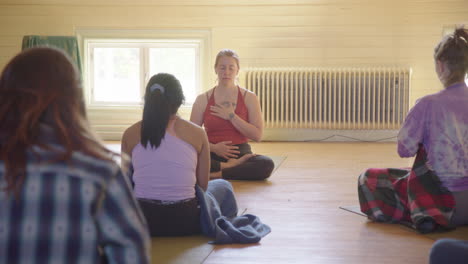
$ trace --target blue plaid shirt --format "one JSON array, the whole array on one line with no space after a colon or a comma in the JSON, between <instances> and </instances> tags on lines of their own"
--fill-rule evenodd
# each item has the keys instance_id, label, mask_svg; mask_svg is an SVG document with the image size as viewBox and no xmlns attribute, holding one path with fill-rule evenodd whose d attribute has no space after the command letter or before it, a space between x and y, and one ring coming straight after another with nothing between
<instances>
[{"instance_id":1,"label":"blue plaid shirt","mask_svg":"<svg viewBox=\"0 0 468 264\"><path fill-rule=\"evenodd\" d=\"M150 239L145 220L130 188L128 181L115 163L99 160L77 152L69 162L41 163L36 159L34 154L28 153L27 174L18 199L0 190L0 263L68 263L100 263L103 254L109 263L149 263ZM0 160L0 187L5 188L5 164ZM52 157L54 153L34 146L34 151L43 157Z\"/></svg>"}]
</instances>

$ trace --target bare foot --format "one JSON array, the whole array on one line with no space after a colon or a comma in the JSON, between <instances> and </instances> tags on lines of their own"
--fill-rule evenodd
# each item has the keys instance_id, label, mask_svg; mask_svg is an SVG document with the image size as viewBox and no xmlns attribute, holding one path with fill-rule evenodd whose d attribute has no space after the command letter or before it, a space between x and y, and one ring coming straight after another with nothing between
<instances>
[{"instance_id":1,"label":"bare foot","mask_svg":"<svg viewBox=\"0 0 468 264\"><path fill-rule=\"evenodd\" d=\"M238 159L233 158L228 160L228 161L223 164L222 169L224 169L234 167L243 163L252 157L256 156L256 154L247 154Z\"/></svg>"}]
</instances>

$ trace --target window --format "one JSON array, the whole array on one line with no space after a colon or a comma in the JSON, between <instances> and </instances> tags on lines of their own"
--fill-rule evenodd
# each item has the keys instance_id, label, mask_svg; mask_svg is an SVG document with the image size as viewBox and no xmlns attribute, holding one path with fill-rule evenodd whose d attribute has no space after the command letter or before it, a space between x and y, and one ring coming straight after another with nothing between
<instances>
[{"instance_id":1,"label":"window","mask_svg":"<svg viewBox=\"0 0 468 264\"><path fill-rule=\"evenodd\" d=\"M207 47L209 32L201 30L186 31L172 30L78 30L78 36L84 56L84 79L86 100L89 107L124 107L141 106L147 82L154 74L162 72L173 74L181 83L186 100L184 106L190 107L198 94L202 92L207 83L207 64L209 60Z\"/></svg>"},{"instance_id":2,"label":"window","mask_svg":"<svg viewBox=\"0 0 468 264\"><path fill-rule=\"evenodd\" d=\"M127 105L140 104L144 95L146 85L150 77L159 72L171 73L177 77L181 83L186 99L186 105L191 105L194 101L196 96L201 90L199 79L200 71L200 43L195 40L176 41L166 40L153 41L141 40L126 40L116 39L106 40L92 39L87 41L89 60L88 82L91 96L90 100L91 105Z\"/></svg>"}]
</instances>

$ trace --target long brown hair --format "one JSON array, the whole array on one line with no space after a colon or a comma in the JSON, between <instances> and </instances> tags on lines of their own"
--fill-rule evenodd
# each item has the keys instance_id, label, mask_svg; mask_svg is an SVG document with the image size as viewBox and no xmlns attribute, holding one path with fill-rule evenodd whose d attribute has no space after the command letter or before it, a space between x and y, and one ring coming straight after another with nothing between
<instances>
[{"instance_id":1,"label":"long brown hair","mask_svg":"<svg viewBox=\"0 0 468 264\"><path fill-rule=\"evenodd\" d=\"M96 138L90 128L86 117L80 78L77 69L66 54L58 49L46 47L39 47L25 50L13 58L5 67L0 77L0 161L4 162L6 185L3 190L9 193L19 193L26 176L26 151L34 145L50 149L40 136L40 127L44 124L52 128L55 137L56 143L62 146L62 150L53 149L59 154L53 161L65 161L70 160L73 151L78 151L96 158L104 160L112 160L111 153Z\"/></svg>"},{"instance_id":2,"label":"long brown hair","mask_svg":"<svg viewBox=\"0 0 468 264\"><path fill-rule=\"evenodd\" d=\"M445 86L448 86L457 82L462 81L465 77L468 71L468 31L462 26L458 26L454 32L444 37L439 44L435 47L434 54L434 59L443 62L447 66L449 73L448 75L444 77L442 81Z\"/></svg>"}]
</instances>

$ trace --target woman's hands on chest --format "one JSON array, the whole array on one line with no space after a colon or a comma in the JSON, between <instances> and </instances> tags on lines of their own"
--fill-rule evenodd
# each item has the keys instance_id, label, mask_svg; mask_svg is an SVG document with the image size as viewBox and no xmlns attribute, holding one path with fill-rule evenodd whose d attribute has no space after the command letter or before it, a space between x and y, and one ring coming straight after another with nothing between
<instances>
[{"instance_id":1,"label":"woman's hands on chest","mask_svg":"<svg viewBox=\"0 0 468 264\"><path fill-rule=\"evenodd\" d=\"M234 116L237 105L238 95L238 91L236 88L233 93L233 91L227 91L223 92L215 89L214 93L214 98L215 104L210 107L211 114L221 118L225 120L231 120Z\"/></svg>"}]
</instances>

